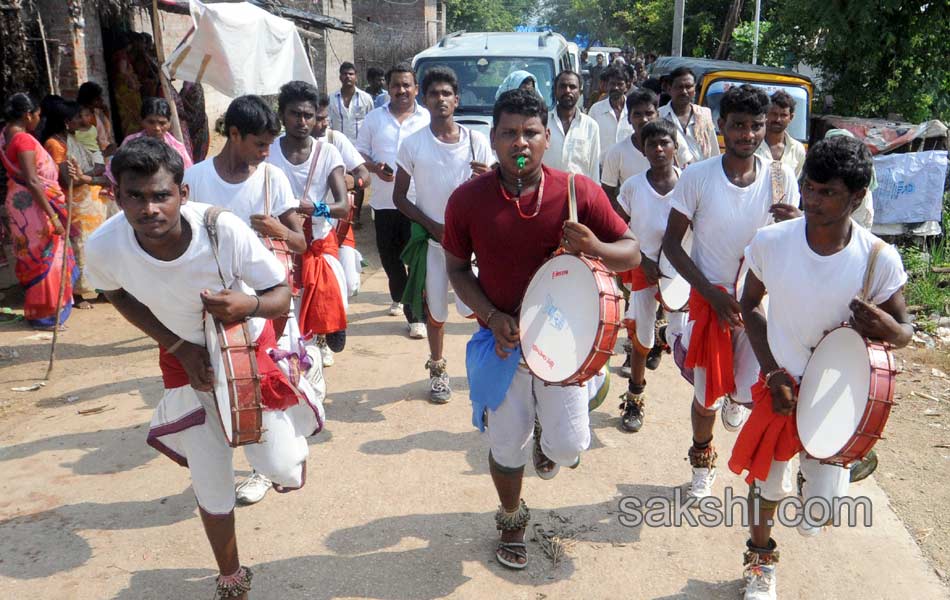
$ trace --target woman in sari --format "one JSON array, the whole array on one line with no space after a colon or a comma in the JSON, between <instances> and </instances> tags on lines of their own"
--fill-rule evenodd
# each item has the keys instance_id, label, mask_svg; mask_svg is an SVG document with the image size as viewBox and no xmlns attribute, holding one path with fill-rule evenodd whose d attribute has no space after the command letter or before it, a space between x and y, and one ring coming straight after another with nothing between
<instances>
[{"instance_id":1,"label":"woman in sari","mask_svg":"<svg viewBox=\"0 0 950 600\"><path fill-rule=\"evenodd\" d=\"M24 315L28 323L36 329L52 330L57 324L57 305L62 278L66 277L64 297L58 322L61 326L68 318L72 305L72 281L78 276L70 247L66 242L64 224L67 220L65 196L58 182L58 170L56 164L36 138L31 135L40 122L40 110L28 95L18 92L9 98L4 108L6 126L0 134L0 158L8 176L6 204L16 256L15 274L25 292ZM63 252L67 253L67 270L63 272Z\"/></svg>"},{"instance_id":2,"label":"woman in sari","mask_svg":"<svg viewBox=\"0 0 950 600\"><path fill-rule=\"evenodd\" d=\"M80 309L89 309L93 306L83 298L88 295L94 296L97 292L87 282L84 275L85 259L85 241L108 217L110 200L102 193L102 186L109 184L104 174L105 166L95 163L92 155L73 135L81 125L80 106L77 102L60 101L50 103L43 135L44 146L60 169L60 179L64 184L73 181L71 245L81 274L73 289L75 306Z\"/></svg>"}]
</instances>

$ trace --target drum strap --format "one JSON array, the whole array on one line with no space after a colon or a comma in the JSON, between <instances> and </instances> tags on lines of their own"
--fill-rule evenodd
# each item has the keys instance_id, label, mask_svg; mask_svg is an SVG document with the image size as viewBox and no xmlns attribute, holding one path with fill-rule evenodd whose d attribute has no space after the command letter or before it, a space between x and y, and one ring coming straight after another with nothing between
<instances>
[{"instance_id":1,"label":"drum strap","mask_svg":"<svg viewBox=\"0 0 950 600\"><path fill-rule=\"evenodd\" d=\"M268 169L268 163L264 162L262 165L264 172L264 216L270 216L270 179Z\"/></svg>"},{"instance_id":2,"label":"drum strap","mask_svg":"<svg viewBox=\"0 0 950 600\"><path fill-rule=\"evenodd\" d=\"M786 177L780 161L773 161L770 165L770 170L772 189L772 203L777 204L786 199L785 187Z\"/></svg>"},{"instance_id":3,"label":"drum strap","mask_svg":"<svg viewBox=\"0 0 950 600\"><path fill-rule=\"evenodd\" d=\"M217 221L220 214L227 211L221 207L215 206L210 206L206 211L204 215L204 225L209 237L213 254L221 281L224 288L229 288L227 282L222 270L219 255Z\"/></svg>"},{"instance_id":4,"label":"drum strap","mask_svg":"<svg viewBox=\"0 0 950 600\"><path fill-rule=\"evenodd\" d=\"M575 181L575 176L573 173L569 175L568 195L569 211L569 215L568 222L578 223L578 215L576 194Z\"/></svg>"},{"instance_id":5,"label":"drum strap","mask_svg":"<svg viewBox=\"0 0 950 600\"><path fill-rule=\"evenodd\" d=\"M322 148L322 142L313 142L317 145L311 163L301 200L305 200L308 196L315 172L316 165L319 159Z\"/></svg>"},{"instance_id":6,"label":"drum strap","mask_svg":"<svg viewBox=\"0 0 950 600\"><path fill-rule=\"evenodd\" d=\"M873 285L873 278L877 260L880 253L887 244L881 240L877 240L872 248L869 258L861 294L861 299L870 303L871 286Z\"/></svg>"}]
</instances>

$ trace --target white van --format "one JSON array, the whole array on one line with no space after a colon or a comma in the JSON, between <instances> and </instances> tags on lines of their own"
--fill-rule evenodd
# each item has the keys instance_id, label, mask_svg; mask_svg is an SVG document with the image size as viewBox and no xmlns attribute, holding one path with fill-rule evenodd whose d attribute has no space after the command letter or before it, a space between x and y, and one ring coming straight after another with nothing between
<instances>
[{"instance_id":1,"label":"white van","mask_svg":"<svg viewBox=\"0 0 950 600\"><path fill-rule=\"evenodd\" d=\"M530 33L522 32L496 33L475 33L457 32L445 36L435 45L416 55L412 61L419 83L428 69L438 66L450 67L457 75L460 85L460 105L456 112L456 121L488 135L492 122L492 111L497 90L507 76L516 70L529 71L534 77L538 91L548 104L549 108L553 106L553 82L559 72L572 69L568 43L561 35L551 32Z\"/></svg>"}]
</instances>

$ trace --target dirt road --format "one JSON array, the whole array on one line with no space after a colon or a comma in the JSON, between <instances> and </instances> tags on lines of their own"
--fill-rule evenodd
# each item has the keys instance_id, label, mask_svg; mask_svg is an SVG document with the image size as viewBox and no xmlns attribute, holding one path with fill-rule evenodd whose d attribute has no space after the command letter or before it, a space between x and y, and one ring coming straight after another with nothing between
<instances>
[{"instance_id":1,"label":"dirt road","mask_svg":"<svg viewBox=\"0 0 950 600\"><path fill-rule=\"evenodd\" d=\"M564 555L555 565L538 543L529 543L530 567L525 573L508 572L493 561L495 497L487 470L485 440L472 428L464 378L464 345L474 325L455 316L447 326L447 351L456 397L448 406L433 406L426 401L425 342L407 340L403 321L386 315L385 275L373 265L364 275L364 287L351 309L348 347L328 373L327 430L312 440L308 482L304 490L286 495L269 494L261 504L237 510L242 560L256 569L254 598L307 599L364 598L387 599L472 598L723 599L740 597L741 555L746 535L742 527L625 527L619 522L621 497L669 497L688 480L688 388L666 359L650 380L647 424L634 436L618 431L615 399L623 382L614 374L612 398L592 415L593 443L577 471L565 471L549 482L528 475L524 494L537 523L563 540ZM215 570L195 509L187 472L144 445L147 423L161 392L156 347L104 304L76 314L61 341L59 368L51 385L32 393L11 392L43 375L48 340L13 324L0 327L0 412L0 598L145 600L211 598ZM789 528L775 532L782 552L778 587L782 599L943 599L950 595L873 478L855 486L852 492L873 502L873 527L840 528L807 541ZM888 481L915 476L904 464L932 460L903 456L900 443L888 441L882 471ZM716 490L721 495L728 485L744 497L745 483L722 468ZM719 431L722 467L734 438ZM915 484L932 494L932 484L912 481L896 488L905 492ZM247 463L238 451L235 464L246 474ZM368 231L360 234L362 247L371 247ZM947 471L939 456L929 467ZM930 507L942 510L940 501L931 496ZM900 507L922 505L917 497Z\"/></svg>"}]
</instances>

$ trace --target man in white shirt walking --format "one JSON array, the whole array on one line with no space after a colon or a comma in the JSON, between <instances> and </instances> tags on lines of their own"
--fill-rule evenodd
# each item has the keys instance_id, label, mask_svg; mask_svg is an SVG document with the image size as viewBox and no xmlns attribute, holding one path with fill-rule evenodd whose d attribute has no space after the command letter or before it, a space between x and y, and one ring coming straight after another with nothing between
<instances>
[{"instance_id":1,"label":"man in white shirt walking","mask_svg":"<svg viewBox=\"0 0 950 600\"><path fill-rule=\"evenodd\" d=\"M354 145L358 138L363 122L368 114L375 108L373 96L357 87L357 74L355 66L350 62L345 62L340 65L339 74L341 89L331 95L329 115L331 128L344 134ZM361 211L364 199L364 190L356 190L355 199L356 209L354 219L355 227L359 227Z\"/></svg>"},{"instance_id":2,"label":"man in white shirt walking","mask_svg":"<svg viewBox=\"0 0 950 600\"><path fill-rule=\"evenodd\" d=\"M671 101L660 109L660 116L672 122L685 138L692 153L700 160L720 155L717 135L710 109L694 103L696 88L696 77L689 67L680 67L671 71L669 90Z\"/></svg>"},{"instance_id":3,"label":"man in white shirt walking","mask_svg":"<svg viewBox=\"0 0 950 600\"><path fill-rule=\"evenodd\" d=\"M408 278L407 270L401 259L401 254L410 237L411 225L410 220L397 210L393 202L393 193L398 150L401 143L413 133L428 126L430 121L430 113L416 103L417 85L415 74L410 65L404 63L394 66L387 74L391 103L370 113L361 128L356 146L366 160L366 167L372 173L373 191L371 205L375 212L376 241L383 267L388 277L391 300L390 315L397 316L402 312L408 320L410 338L422 339L426 336L423 315L413 314L410 307L404 307L401 302ZM415 201L415 186L410 186L407 196L410 200Z\"/></svg>"},{"instance_id":4,"label":"man in white shirt walking","mask_svg":"<svg viewBox=\"0 0 950 600\"><path fill-rule=\"evenodd\" d=\"M780 90L772 94L770 98L771 102L767 116L766 136L762 143L757 150L757 154L771 160L779 161L788 166L795 172L796 177L800 177L806 156L806 152L803 144L788 134L787 129L794 118L796 102L787 92Z\"/></svg>"},{"instance_id":5,"label":"man in white shirt walking","mask_svg":"<svg viewBox=\"0 0 950 600\"><path fill-rule=\"evenodd\" d=\"M459 185L489 170L488 165L492 160L492 150L487 138L481 133L458 125L452 117L459 102L457 76L447 68L437 67L427 71L422 83L423 98L431 117L430 125L409 136L399 147L398 167L393 198L397 208L412 221L412 238L402 257L409 267L411 281L406 290L406 303L413 305L412 312L427 314L426 331L430 349L430 359L426 364L430 377L430 399L437 404L447 403L452 396L446 362L443 354L444 324L448 317L448 301L449 285L444 251L441 245L444 229L444 216L449 197ZM415 203L409 200L407 194L412 182L417 182ZM467 315L472 313L467 307L458 306Z\"/></svg>"},{"instance_id":6,"label":"man in white shirt walking","mask_svg":"<svg viewBox=\"0 0 950 600\"><path fill-rule=\"evenodd\" d=\"M550 112L548 120L550 135L550 145L544 155L543 164L549 167L569 172L583 174L597 182L600 172L600 137L598 124L589 116L584 114L577 106L580 97L581 77L573 71L561 71L555 79L554 88L556 107Z\"/></svg>"},{"instance_id":7,"label":"man in white shirt walking","mask_svg":"<svg viewBox=\"0 0 950 600\"><path fill-rule=\"evenodd\" d=\"M612 146L632 134L633 129L629 122L625 100L629 85L629 78L625 70L611 66L602 74L606 79L607 97L593 105L588 112L589 116L595 120L598 125L600 141L600 162L602 163L607 152Z\"/></svg>"}]
</instances>

